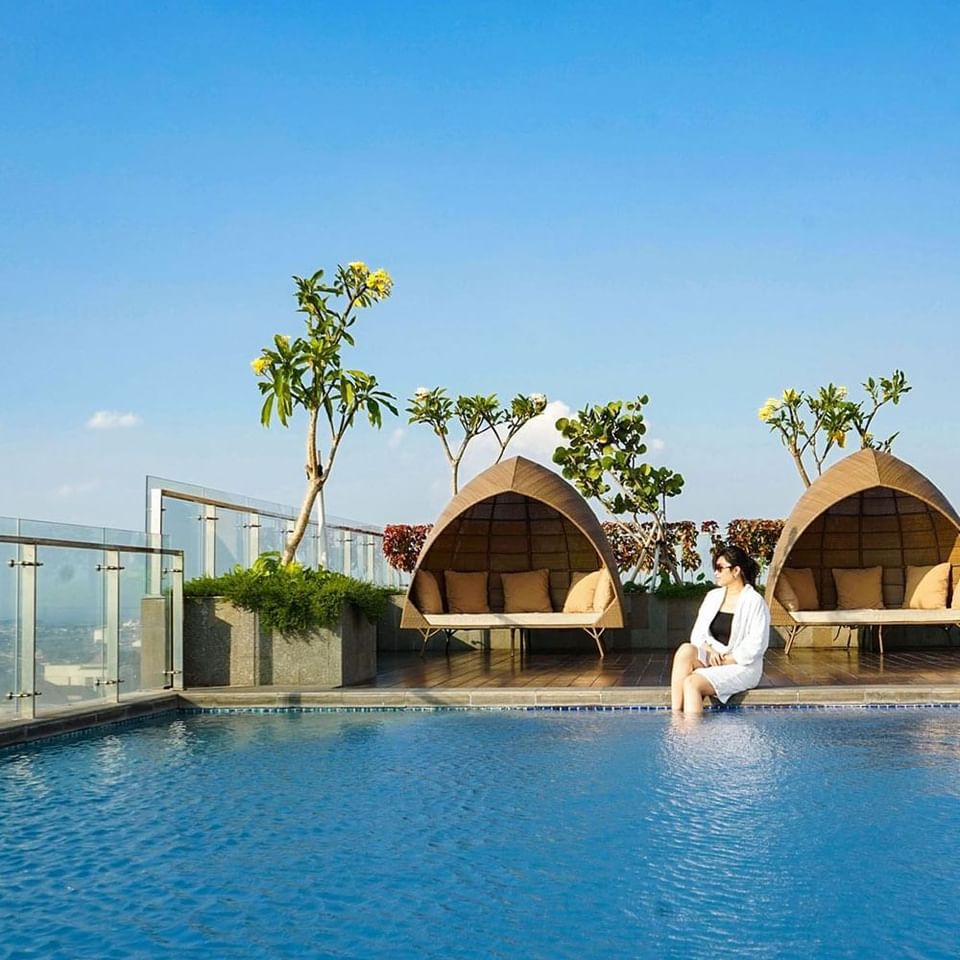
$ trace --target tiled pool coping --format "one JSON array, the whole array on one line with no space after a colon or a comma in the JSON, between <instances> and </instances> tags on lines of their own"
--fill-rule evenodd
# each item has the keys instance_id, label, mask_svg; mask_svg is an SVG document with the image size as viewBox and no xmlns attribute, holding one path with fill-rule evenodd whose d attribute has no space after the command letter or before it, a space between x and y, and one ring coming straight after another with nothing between
<instances>
[{"instance_id":1,"label":"tiled pool coping","mask_svg":"<svg viewBox=\"0 0 960 960\"><path fill-rule=\"evenodd\" d=\"M614 711L660 712L669 710L669 691L665 688L608 688L590 691L558 688L504 688L491 689L405 690L347 689L324 691L296 691L267 688L248 690L209 689L151 695L119 704L80 708L29 721L0 722L0 748L47 738L69 735L99 726L122 724L169 712L195 713L366 712L429 712L441 710ZM740 696L725 709L888 709L926 707L960 707L960 685L921 685L836 686L757 689Z\"/></svg>"}]
</instances>

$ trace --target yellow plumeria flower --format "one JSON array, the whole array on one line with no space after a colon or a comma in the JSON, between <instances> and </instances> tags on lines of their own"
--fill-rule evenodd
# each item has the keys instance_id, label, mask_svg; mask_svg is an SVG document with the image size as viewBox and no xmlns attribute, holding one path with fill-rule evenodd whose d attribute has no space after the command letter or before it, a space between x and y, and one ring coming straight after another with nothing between
<instances>
[{"instance_id":1,"label":"yellow plumeria flower","mask_svg":"<svg viewBox=\"0 0 960 960\"><path fill-rule=\"evenodd\" d=\"M256 376L262 375L269 364L268 358L262 356L255 359L251 362L251 367Z\"/></svg>"},{"instance_id":2,"label":"yellow plumeria flower","mask_svg":"<svg viewBox=\"0 0 960 960\"><path fill-rule=\"evenodd\" d=\"M762 422L766 422L770 420L781 404L781 402L776 398L768 398L765 404L758 410L758 415Z\"/></svg>"},{"instance_id":3,"label":"yellow plumeria flower","mask_svg":"<svg viewBox=\"0 0 960 960\"><path fill-rule=\"evenodd\" d=\"M386 270L378 269L369 275L366 281L368 289L378 297L384 298L390 295L393 283L392 279Z\"/></svg>"},{"instance_id":4,"label":"yellow plumeria flower","mask_svg":"<svg viewBox=\"0 0 960 960\"><path fill-rule=\"evenodd\" d=\"M365 263L361 261L356 261L348 263L348 269L359 274L364 274L368 272L368 269Z\"/></svg>"},{"instance_id":5,"label":"yellow plumeria flower","mask_svg":"<svg viewBox=\"0 0 960 960\"><path fill-rule=\"evenodd\" d=\"M782 401L788 404L796 402L800 396L795 389L789 388L783 392Z\"/></svg>"}]
</instances>

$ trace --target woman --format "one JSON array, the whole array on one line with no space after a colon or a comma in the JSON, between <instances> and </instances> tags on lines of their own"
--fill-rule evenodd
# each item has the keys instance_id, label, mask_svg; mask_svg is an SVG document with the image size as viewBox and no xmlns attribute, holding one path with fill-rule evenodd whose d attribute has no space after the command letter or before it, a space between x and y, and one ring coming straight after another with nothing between
<instances>
[{"instance_id":1,"label":"woman","mask_svg":"<svg viewBox=\"0 0 960 960\"><path fill-rule=\"evenodd\" d=\"M702 714L704 696L716 696L723 704L734 694L756 686L762 675L763 657L769 642L770 614L764 599L756 589L757 564L739 547L727 546L719 549L714 556L715 579L718 586L706 595L701 605L689 642L680 645L674 657L671 681L672 709L687 714Z\"/></svg>"}]
</instances>

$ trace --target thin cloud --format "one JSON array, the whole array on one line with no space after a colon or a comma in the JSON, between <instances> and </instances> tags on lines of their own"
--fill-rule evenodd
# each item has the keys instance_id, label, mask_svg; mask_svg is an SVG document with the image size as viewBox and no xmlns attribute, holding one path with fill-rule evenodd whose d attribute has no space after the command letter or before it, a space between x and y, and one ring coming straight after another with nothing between
<instances>
[{"instance_id":1,"label":"thin cloud","mask_svg":"<svg viewBox=\"0 0 960 960\"><path fill-rule=\"evenodd\" d=\"M549 403L541 414L530 421L518 432L507 451L508 457L515 453L522 453L530 459L536 460L547 465L551 464L554 450L563 444L563 438L556 428L556 421L561 418L569 418L572 413L571 408L562 401L556 400Z\"/></svg>"},{"instance_id":2,"label":"thin cloud","mask_svg":"<svg viewBox=\"0 0 960 960\"><path fill-rule=\"evenodd\" d=\"M97 430L105 430L131 428L139 424L141 419L138 415L131 412L123 413L116 411L101 410L94 413L87 421L86 425L88 429Z\"/></svg>"},{"instance_id":3,"label":"thin cloud","mask_svg":"<svg viewBox=\"0 0 960 960\"><path fill-rule=\"evenodd\" d=\"M68 483L60 486L56 489L56 496L62 498L69 498L79 496L96 490L99 486L99 482L95 480L90 480L72 484Z\"/></svg>"},{"instance_id":4,"label":"thin cloud","mask_svg":"<svg viewBox=\"0 0 960 960\"><path fill-rule=\"evenodd\" d=\"M393 450L398 449L402 442L406 433L405 429L401 427L397 427L392 432L388 441L388 449Z\"/></svg>"}]
</instances>

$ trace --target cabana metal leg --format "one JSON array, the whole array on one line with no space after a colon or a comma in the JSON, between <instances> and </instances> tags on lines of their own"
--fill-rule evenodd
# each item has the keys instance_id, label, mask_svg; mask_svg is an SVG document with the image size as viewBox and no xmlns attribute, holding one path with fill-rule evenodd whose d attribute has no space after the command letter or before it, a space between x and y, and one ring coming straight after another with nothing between
<instances>
[{"instance_id":1,"label":"cabana metal leg","mask_svg":"<svg viewBox=\"0 0 960 960\"><path fill-rule=\"evenodd\" d=\"M605 658L605 650L602 640L602 636L605 628L587 627L582 628L595 640L601 660Z\"/></svg>"},{"instance_id":2,"label":"cabana metal leg","mask_svg":"<svg viewBox=\"0 0 960 960\"><path fill-rule=\"evenodd\" d=\"M884 653L883 634L883 623L878 626L878 634L879 652L882 657Z\"/></svg>"},{"instance_id":3,"label":"cabana metal leg","mask_svg":"<svg viewBox=\"0 0 960 960\"><path fill-rule=\"evenodd\" d=\"M420 655L424 658L430 638L442 631L438 628L421 628L419 631L423 638L423 643ZM449 639L451 631L444 631L447 635L447 649L449 646Z\"/></svg>"}]
</instances>

